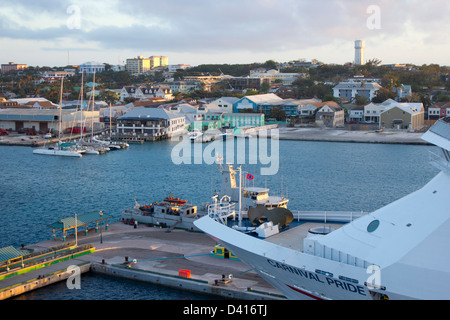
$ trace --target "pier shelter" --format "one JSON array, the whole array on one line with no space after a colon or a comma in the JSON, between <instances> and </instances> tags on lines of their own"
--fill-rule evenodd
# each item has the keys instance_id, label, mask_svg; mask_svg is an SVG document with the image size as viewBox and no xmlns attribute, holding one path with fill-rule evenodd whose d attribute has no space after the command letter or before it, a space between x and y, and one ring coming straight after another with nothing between
<instances>
[{"instance_id":1,"label":"pier shelter","mask_svg":"<svg viewBox=\"0 0 450 320\"><path fill-rule=\"evenodd\" d=\"M24 253L21 251L11 246L3 248L0 249L0 270L6 267L7 271L8 269L8 265L17 261L23 257Z\"/></svg>"},{"instance_id":2,"label":"pier shelter","mask_svg":"<svg viewBox=\"0 0 450 320\"><path fill-rule=\"evenodd\" d=\"M103 222L105 221L105 230L108 230L108 225L107 220L112 217L104 214L101 210L98 212L90 213L82 215L77 216L75 220L75 216L62 219L48 226L53 229L53 239L56 239L56 230L59 230L63 232L63 241L66 241L67 231L73 229L75 233L75 228L84 227L86 236L88 234L89 226L95 224L95 232L98 232L99 228L99 222L101 227L103 226Z\"/></svg>"}]
</instances>

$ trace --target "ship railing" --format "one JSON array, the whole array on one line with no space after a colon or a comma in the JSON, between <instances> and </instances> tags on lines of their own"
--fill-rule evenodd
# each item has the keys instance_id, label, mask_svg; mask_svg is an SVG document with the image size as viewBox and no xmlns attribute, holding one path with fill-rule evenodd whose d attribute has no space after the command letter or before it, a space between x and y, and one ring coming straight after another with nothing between
<instances>
[{"instance_id":1,"label":"ship railing","mask_svg":"<svg viewBox=\"0 0 450 320\"><path fill-rule=\"evenodd\" d=\"M439 170L443 171L447 174L450 175L450 163L448 159L447 160L444 154L440 155L432 151L429 151L429 156L430 162L433 166Z\"/></svg>"},{"instance_id":2,"label":"ship railing","mask_svg":"<svg viewBox=\"0 0 450 320\"><path fill-rule=\"evenodd\" d=\"M294 219L298 220L296 221L305 220L318 221L326 223L329 222L340 222L347 223L352 221L368 213L362 211L358 212L348 211L292 211Z\"/></svg>"},{"instance_id":3,"label":"ship railing","mask_svg":"<svg viewBox=\"0 0 450 320\"><path fill-rule=\"evenodd\" d=\"M208 206L208 215L213 218L219 220L223 223L226 224L227 220L230 216L235 216L235 204L233 203L226 204L220 203L215 203Z\"/></svg>"}]
</instances>

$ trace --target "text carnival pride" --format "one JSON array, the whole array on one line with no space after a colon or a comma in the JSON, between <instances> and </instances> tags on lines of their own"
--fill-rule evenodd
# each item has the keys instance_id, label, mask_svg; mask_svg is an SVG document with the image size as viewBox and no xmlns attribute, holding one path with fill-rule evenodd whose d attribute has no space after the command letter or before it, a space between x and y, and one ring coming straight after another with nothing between
<instances>
[{"instance_id":1,"label":"text carnival pride","mask_svg":"<svg viewBox=\"0 0 450 320\"><path fill-rule=\"evenodd\" d=\"M341 281L325 276L325 279L322 278L317 274L303 270L290 266L268 259L267 258L268 263L273 267L301 276L305 278L331 286L335 286L335 287L349 292L356 293L363 296L366 296L365 288L363 286L349 283L345 281Z\"/></svg>"},{"instance_id":2,"label":"text carnival pride","mask_svg":"<svg viewBox=\"0 0 450 320\"><path fill-rule=\"evenodd\" d=\"M267 316L267 305L263 304L256 304L252 305L240 304L237 305L229 304L226 309L215 306L195 306L192 304L183 308L183 315L198 315L209 316L212 318L219 314L248 316L255 315L265 317Z\"/></svg>"}]
</instances>

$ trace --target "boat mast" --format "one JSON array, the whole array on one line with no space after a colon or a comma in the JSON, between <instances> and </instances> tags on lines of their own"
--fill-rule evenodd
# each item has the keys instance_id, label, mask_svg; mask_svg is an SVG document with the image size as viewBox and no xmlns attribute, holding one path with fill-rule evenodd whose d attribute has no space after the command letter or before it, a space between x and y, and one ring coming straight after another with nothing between
<instances>
[{"instance_id":1,"label":"boat mast","mask_svg":"<svg viewBox=\"0 0 450 320\"><path fill-rule=\"evenodd\" d=\"M84 140L83 139L83 131L84 127L83 114L83 99L84 89L83 91L84 83L84 71L83 69L82 74L81 89L80 94L81 92L80 112L80 122L81 126L80 133L80 141Z\"/></svg>"},{"instance_id":2,"label":"boat mast","mask_svg":"<svg viewBox=\"0 0 450 320\"><path fill-rule=\"evenodd\" d=\"M239 169L239 225L241 228L242 224L242 213L241 209L242 209L241 203L242 191L242 185L241 187L242 179L242 164Z\"/></svg>"},{"instance_id":3,"label":"boat mast","mask_svg":"<svg viewBox=\"0 0 450 320\"><path fill-rule=\"evenodd\" d=\"M59 118L58 136L58 140L60 145L61 143L61 138L62 122L62 118L61 120L62 114L62 105L63 87L63 78L61 78L61 84L60 95Z\"/></svg>"},{"instance_id":4,"label":"boat mast","mask_svg":"<svg viewBox=\"0 0 450 320\"><path fill-rule=\"evenodd\" d=\"M93 116L95 101L95 69L94 71L93 77L92 102L92 106L91 111L92 109L91 116L91 142L93 142L94 130L94 121Z\"/></svg>"},{"instance_id":5,"label":"boat mast","mask_svg":"<svg viewBox=\"0 0 450 320\"><path fill-rule=\"evenodd\" d=\"M111 105L111 101L110 104L110 114L109 118L110 126L110 131L109 129L110 133L110 144L112 140L112 122L111 115L112 117Z\"/></svg>"}]
</instances>

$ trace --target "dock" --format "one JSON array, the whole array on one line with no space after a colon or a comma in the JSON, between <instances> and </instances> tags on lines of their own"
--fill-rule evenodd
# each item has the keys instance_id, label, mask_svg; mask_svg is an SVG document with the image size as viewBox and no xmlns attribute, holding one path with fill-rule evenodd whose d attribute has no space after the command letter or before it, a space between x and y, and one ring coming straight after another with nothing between
<instances>
[{"instance_id":1,"label":"dock","mask_svg":"<svg viewBox=\"0 0 450 320\"><path fill-rule=\"evenodd\" d=\"M109 225L108 230L104 230L100 233L90 230L86 235L84 231L77 234L77 246L90 248L89 252L37 268L28 272L19 272L13 276L3 279L0 271L0 300L7 299L29 291L34 290L58 281L66 281L72 274L66 269L70 266L78 266L81 273L91 272L146 282L157 285L222 297L228 299L251 300L285 300L284 296L271 286L247 265L241 261L215 257L211 253L217 243L206 234L176 229L170 230L163 228L140 225L136 228L118 221ZM64 244L63 238L57 238L26 247L36 251L45 251L49 248ZM69 242L74 240L74 235L69 235L65 241Z\"/></svg>"}]
</instances>

